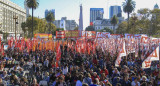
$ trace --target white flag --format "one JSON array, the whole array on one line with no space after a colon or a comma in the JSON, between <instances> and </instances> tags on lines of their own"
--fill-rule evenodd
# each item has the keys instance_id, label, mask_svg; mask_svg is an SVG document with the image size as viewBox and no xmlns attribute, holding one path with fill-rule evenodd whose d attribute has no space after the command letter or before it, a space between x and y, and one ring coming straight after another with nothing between
<instances>
[{"instance_id":1,"label":"white flag","mask_svg":"<svg viewBox=\"0 0 160 86\"><path fill-rule=\"evenodd\" d=\"M121 57L126 56L126 54L125 43L124 41L122 49L120 51L116 60L115 65L117 68L119 66L121 61Z\"/></svg>"},{"instance_id":2,"label":"white flag","mask_svg":"<svg viewBox=\"0 0 160 86\"><path fill-rule=\"evenodd\" d=\"M159 60L159 45L148 57L144 60L142 64L142 68L150 68L151 64L152 61L156 61Z\"/></svg>"}]
</instances>

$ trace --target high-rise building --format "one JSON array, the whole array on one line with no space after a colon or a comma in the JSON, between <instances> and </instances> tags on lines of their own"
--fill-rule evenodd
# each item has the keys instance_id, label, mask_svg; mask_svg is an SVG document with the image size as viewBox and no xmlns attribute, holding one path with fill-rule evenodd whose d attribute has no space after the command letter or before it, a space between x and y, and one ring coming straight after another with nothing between
<instances>
[{"instance_id":1,"label":"high-rise building","mask_svg":"<svg viewBox=\"0 0 160 86\"><path fill-rule=\"evenodd\" d=\"M104 19L103 18L104 11L103 8L90 8L90 23L92 23L98 18Z\"/></svg>"},{"instance_id":2,"label":"high-rise building","mask_svg":"<svg viewBox=\"0 0 160 86\"><path fill-rule=\"evenodd\" d=\"M26 11L26 17L29 17L29 6L28 8L26 1L28 0L25 0L24 3L24 7Z\"/></svg>"},{"instance_id":3,"label":"high-rise building","mask_svg":"<svg viewBox=\"0 0 160 86\"><path fill-rule=\"evenodd\" d=\"M110 6L109 16L110 20L115 14L117 17L122 17L122 13L121 6Z\"/></svg>"},{"instance_id":4,"label":"high-rise building","mask_svg":"<svg viewBox=\"0 0 160 86\"><path fill-rule=\"evenodd\" d=\"M21 23L24 22L25 22L26 18L26 10L22 8L16 4L12 2L9 0L0 0L0 23L1 21L0 26L0 31L2 31L2 32L11 34L15 35L14 32L15 34L15 30L16 28L16 33L18 34L22 34L23 32L21 27ZM14 17L17 16L18 18L15 23Z\"/></svg>"},{"instance_id":5,"label":"high-rise building","mask_svg":"<svg viewBox=\"0 0 160 86\"><path fill-rule=\"evenodd\" d=\"M45 13L45 19L49 12L51 12L55 18L55 9L47 10L46 8Z\"/></svg>"},{"instance_id":6,"label":"high-rise building","mask_svg":"<svg viewBox=\"0 0 160 86\"><path fill-rule=\"evenodd\" d=\"M81 36L81 34L83 30L83 12L82 3L80 6L80 11L79 24L79 29L78 27L79 33L80 38Z\"/></svg>"},{"instance_id":7,"label":"high-rise building","mask_svg":"<svg viewBox=\"0 0 160 86\"><path fill-rule=\"evenodd\" d=\"M53 22L57 28L63 28L65 30L74 30L76 26L77 27L78 26L76 22L74 21L76 20L67 20L67 18L66 17L62 17L61 20L56 20Z\"/></svg>"}]
</instances>

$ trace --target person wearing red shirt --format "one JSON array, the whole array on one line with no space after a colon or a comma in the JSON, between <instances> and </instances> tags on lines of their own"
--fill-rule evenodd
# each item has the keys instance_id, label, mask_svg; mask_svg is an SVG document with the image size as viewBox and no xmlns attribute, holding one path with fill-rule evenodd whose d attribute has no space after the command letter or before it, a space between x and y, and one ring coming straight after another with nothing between
<instances>
[{"instance_id":1,"label":"person wearing red shirt","mask_svg":"<svg viewBox=\"0 0 160 86\"><path fill-rule=\"evenodd\" d=\"M96 74L98 73L94 72L92 77L91 78L93 82L97 77L99 81L100 79L100 77Z\"/></svg>"},{"instance_id":2,"label":"person wearing red shirt","mask_svg":"<svg viewBox=\"0 0 160 86\"><path fill-rule=\"evenodd\" d=\"M102 67L104 68L100 71L101 75L103 73L105 73L105 77L106 76L109 74L107 69L105 68L107 67Z\"/></svg>"}]
</instances>

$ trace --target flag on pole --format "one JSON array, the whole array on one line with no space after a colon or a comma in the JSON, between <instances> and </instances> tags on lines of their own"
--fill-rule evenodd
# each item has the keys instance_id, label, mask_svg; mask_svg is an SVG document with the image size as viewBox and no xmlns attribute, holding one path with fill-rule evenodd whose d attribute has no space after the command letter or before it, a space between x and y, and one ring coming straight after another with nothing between
<instances>
[{"instance_id":1,"label":"flag on pole","mask_svg":"<svg viewBox=\"0 0 160 86\"><path fill-rule=\"evenodd\" d=\"M3 57L4 55L4 45L2 43L1 48L1 53Z\"/></svg>"},{"instance_id":2,"label":"flag on pole","mask_svg":"<svg viewBox=\"0 0 160 86\"><path fill-rule=\"evenodd\" d=\"M151 63L152 61L156 61L159 60L159 45L148 57L144 60L142 64L142 68L146 69L144 68L150 68L151 67Z\"/></svg>"},{"instance_id":3,"label":"flag on pole","mask_svg":"<svg viewBox=\"0 0 160 86\"><path fill-rule=\"evenodd\" d=\"M120 51L116 60L115 65L117 68L119 66L121 61L121 57L126 56L126 54L125 43L124 41L122 49Z\"/></svg>"},{"instance_id":4,"label":"flag on pole","mask_svg":"<svg viewBox=\"0 0 160 86\"><path fill-rule=\"evenodd\" d=\"M58 66L59 68L58 63L61 57L61 51L59 42L57 47L56 51L57 49L56 54L56 69Z\"/></svg>"}]
</instances>

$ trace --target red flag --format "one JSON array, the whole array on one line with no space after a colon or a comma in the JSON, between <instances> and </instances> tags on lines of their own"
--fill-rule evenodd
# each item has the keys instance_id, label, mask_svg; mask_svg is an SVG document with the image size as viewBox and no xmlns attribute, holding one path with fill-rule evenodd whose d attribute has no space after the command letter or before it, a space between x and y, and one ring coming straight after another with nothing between
<instances>
[{"instance_id":1,"label":"red flag","mask_svg":"<svg viewBox=\"0 0 160 86\"><path fill-rule=\"evenodd\" d=\"M58 63L61 57L61 52L60 45L59 42L57 47L56 51L57 49L56 54L56 69L58 67Z\"/></svg>"},{"instance_id":2,"label":"red flag","mask_svg":"<svg viewBox=\"0 0 160 86\"><path fill-rule=\"evenodd\" d=\"M2 43L1 50L2 56L4 56L4 48Z\"/></svg>"}]
</instances>

